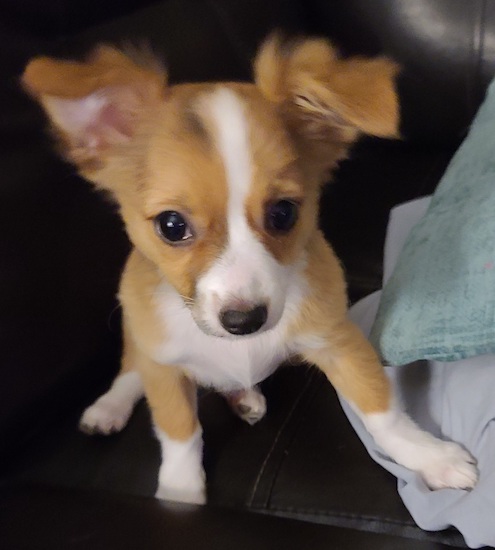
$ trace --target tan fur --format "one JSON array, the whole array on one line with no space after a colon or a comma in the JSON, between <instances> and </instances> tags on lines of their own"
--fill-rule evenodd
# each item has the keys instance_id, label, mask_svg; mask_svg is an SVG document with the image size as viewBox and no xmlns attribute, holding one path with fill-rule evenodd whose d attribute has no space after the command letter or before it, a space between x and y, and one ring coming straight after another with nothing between
<instances>
[{"instance_id":1,"label":"tan fur","mask_svg":"<svg viewBox=\"0 0 495 550\"><path fill-rule=\"evenodd\" d=\"M390 384L375 352L358 328L348 321L346 317L347 308L344 276L338 260L320 232L312 237L306 277L312 291L310 296L305 302L299 316L290 328L292 336L303 337L314 343L314 350L309 349L304 355L302 359L319 367L338 391L365 414L389 410L391 395Z\"/></svg>"},{"instance_id":2,"label":"tan fur","mask_svg":"<svg viewBox=\"0 0 495 550\"><path fill-rule=\"evenodd\" d=\"M324 39L299 40L284 43L279 36L274 35L265 42L255 61L255 81L266 97L273 101L283 115L298 145L310 177L325 177L347 153L349 145L363 133L384 137L398 137L399 105L394 83L398 68L397 64L386 58L366 59L362 58L340 59L335 49Z\"/></svg>"},{"instance_id":3,"label":"tan fur","mask_svg":"<svg viewBox=\"0 0 495 550\"><path fill-rule=\"evenodd\" d=\"M156 364L150 357L156 347L166 336L160 320L156 314L155 303L160 276L155 266L145 258L135 249L128 260L122 280L119 297L124 309L124 346L122 358L122 372L137 370L141 373L146 395L155 423L170 437L177 440L186 440L194 433L198 426L196 411L196 388L194 383L182 374L180 368L173 366Z\"/></svg>"},{"instance_id":4,"label":"tan fur","mask_svg":"<svg viewBox=\"0 0 495 550\"><path fill-rule=\"evenodd\" d=\"M160 267L170 281L184 297L193 298L195 282L224 247L226 235L225 227L227 192L223 168L217 154L209 149L200 136L193 140L189 128L184 131L180 92L189 90L177 88L178 101L171 92L170 101L161 113L157 114L159 125L149 141L143 162L145 166L139 191L139 204L122 202L122 214L126 222L131 238L150 260ZM163 210L178 210L186 213L193 225L196 237L191 246L167 247L156 234L151 220ZM204 181L216 181L216 190L213 194ZM202 88L196 88L196 94L204 92Z\"/></svg>"},{"instance_id":5,"label":"tan fur","mask_svg":"<svg viewBox=\"0 0 495 550\"><path fill-rule=\"evenodd\" d=\"M57 60L46 57L40 57L33 60L27 66L23 76L23 81L30 91L39 97L44 96L51 96L68 99L85 96L97 90L117 86L125 86L132 81L134 85L142 85L143 94L148 94L151 87L164 87L166 80L165 72L160 71L157 63L148 59L140 65L122 52L110 46L102 45L95 49L87 59L81 62L66 60Z\"/></svg>"},{"instance_id":6,"label":"tan fur","mask_svg":"<svg viewBox=\"0 0 495 550\"><path fill-rule=\"evenodd\" d=\"M259 94L258 90L250 85L237 85L232 87L245 99L247 116L249 123L252 163L254 171L253 180L257 183L250 189L246 202L246 214L251 227L267 248L280 263L287 264L296 261L314 229L314 219L313 214L317 205L318 194L316 182L307 178L298 162L298 153L288 136L285 128L271 102ZM268 205L282 199L288 199L302 204L300 220L293 231L285 235L279 234L274 235L264 229L265 212Z\"/></svg>"},{"instance_id":7,"label":"tan fur","mask_svg":"<svg viewBox=\"0 0 495 550\"><path fill-rule=\"evenodd\" d=\"M196 385L181 372L180 368L156 364L147 358L143 358L143 363L140 367L141 374L147 399L156 425L172 439L180 441L188 440L198 428L199 424L196 411Z\"/></svg>"},{"instance_id":8,"label":"tan fur","mask_svg":"<svg viewBox=\"0 0 495 550\"><path fill-rule=\"evenodd\" d=\"M159 365L150 360L147 354L142 352L135 343L129 329L124 323L124 347L122 356L121 373L139 370L145 390L148 403L156 425L170 437L180 441L189 439L199 426L196 414L196 387L193 381L184 376L178 367ZM146 328L153 330L153 325L148 323L145 316Z\"/></svg>"},{"instance_id":9,"label":"tan fur","mask_svg":"<svg viewBox=\"0 0 495 550\"><path fill-rule=\"evenodd\" d=\"M274 36L267 42L257 58L255 65L256 83L268 98L276 103L293 102L302 110L308 110L307 123L311 114L322 117L333 117L340 129L354 127L359 131L383 137L398 137L397 124L399 107L394 85L394 78L398 71L398 66L390 60L385 58L366 59L362 58L340 59L333 48L323 39L304 40L290 44L283 44L279 37Z\"/></svg>"},{"instance_id":10,"label":"tan fur","mask_svg":"<svg viewBox=\"0 0 495 550\"><path fill-rule=\"evenodd\" d=\"M33 60L22 77L26 89L43 104L64 145L66 156L77 164L82 174L115 197L134 247L121 281L120 296L124 311L124 335L123 370L137 368L142 374L146 392L156 424L172 438L187 439L197 428L193 383L176 366L158 365L151 359L157 347L167 339L167 330L157 312L157 295L161 279L166 277L188 304L194 298L196 281L225 247L226 231L227 187L223 165L214 146L214 129L201 108L204 97L216 89L217 84L166 86L166 74L153 63L137 63L111 47L100 48L85 62L56 61L45 57ZM283 265L306 257L308 264L305 274L310 293L287 336L314 339L315 345L303 358L318 365L341 392L365 413L388 410L391 390L378 359L365 339L346 319L346 294L342 269L316 226L320 182L362 132L380 136L397 136L398 106L394 83L397 66L389 60L340 59L331 45L319 39L285 45L275 36L264 45L255 63L256 84L226 84L245 102L249 122L255 182L246 201L247 220L269 252ZM67 103L99 90L110 104L94 128L73 131L65 122ZM185 212L196 233L191 245L167 246L152 226L154 217L165 209ZM266 207L271 201L289 199L301 204L300 218L293 232L286 235L270 235L263 226Z\"/></svg>"},{"instance_id":11,"label":"tan fur","mask_svg":"<svg viewBox=\"0 0 495 550\"><path fill-rule=\"evenodd\" d=\"M120 284L119 299L123 307L124 319L125 339L131 341L131 349L125 344L124 351L129 360L135 360L132 351L137 347L141 353L151 356L154 348L166 335L156 312L156 305L157 291L161 276L156 266L135 249L131 254L126 264Z\"/></svg>"},{"instance_id":12,"label":"tan fur","mask_svg":"<svg viewBox=\"0 0 495 550\"><path fill-rule=\"evenodd\" d=\"M22 80L25 89L41 103L49 115L63 153L80 168L81 172L93 181L99 183L95 176L108 162L107 154L115 152L110 148L123 144L133 132L138 121L144 117L148 108L155 107L162 101L166 88L166 74L149 55L142 55L138 62L115 48L103 45L99 47L85 60L81 62L51 59L47 57L34 58L25 69ZM96 141L92 133L91 147L81 132L73 132L73 127L64 124L68 103L75 99L80 99L97 91L103 97L108 98L111 104L105 115L118 123L111 125L105 124Z\"/></svg>"}]
</instances>

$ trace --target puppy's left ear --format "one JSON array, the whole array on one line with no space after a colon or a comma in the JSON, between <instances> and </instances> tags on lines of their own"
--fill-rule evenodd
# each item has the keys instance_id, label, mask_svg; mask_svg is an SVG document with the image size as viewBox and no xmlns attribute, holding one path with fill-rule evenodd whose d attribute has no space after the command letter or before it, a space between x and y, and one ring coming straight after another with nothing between
<instances>
[{"instance_id":1,"label":"puppy's left ear","mask_svg":"<svg viewBox=\"0 0 495 550\"><path fill-rule=\"evenodd\" d=\"M110 156L115 154L121 145L131 141L149 109L163 100L166 87L166 73L148 52L127 54L111 46L104 45L97 47L84 61L71 61L42 57L35 58L28 64L22 77L23 87L42 105L49 119L64 156L78 167L81 173L99 185L98 175Z\"/></svg>"},{"instance_id":2,"label":"puppy's left ear","mask_svg":"<svg viewBox=\"0 0 495 550\"><path fill-rule=\"evenodd\" d=\"M344 155L349 145L362 134L388 138L399 138L399 107L395 84L399 65L386 58L369 59L360 57L341 59L332 45L324 39L310 39L286 43L277 35L273 35L263 44L256 58L254 66L256 84L266 97L277 104L304 151L315 161L317 156L326 155L329 167Z\"/></svg>"}]
</instances>

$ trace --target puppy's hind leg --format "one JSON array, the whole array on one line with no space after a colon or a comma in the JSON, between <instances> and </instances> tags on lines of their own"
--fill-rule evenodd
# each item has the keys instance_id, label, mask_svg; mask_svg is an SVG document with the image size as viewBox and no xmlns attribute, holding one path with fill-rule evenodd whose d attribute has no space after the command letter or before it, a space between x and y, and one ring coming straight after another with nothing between
<instances>
[{"instance_id":1,"label":"puppy's hind leg","mask_svg":"<svg viewBox=\"0 0 495 550\"><path fill-rule=\"evenodd\" d=\"M335 333L318 349L308 349L304 355L307 360L318 365L341 395L351 404L378 445L396 462L420 474L431 489L449 488L470 489L476 484L478 476L475 459L457 443L443 441L420 429L396 404L391 385L374 351L357 327L348 322L343 322Z\"/></svg>"},{"instance_id":2,"label":"puppy's hind leg","mask_svg":"<svg viewBox=\"0 0 495 550\"><path fill-rule=\"evenodd\" d=\"M124 346L121 370L106 393L101 396L83 412L79 424L80 430L90 435L97 434L108 435L122 430L128 422L135 405L144 395L144 391L140 373L135 370L136 366L137 354L132 341L124 332Z\"/></svg>"},{"instance_id":3,"label":"puppy's hind leg","mask_svg":"<svg viewBox=\"0 0 495 550\"><path fill-rule=\"evenodd\" d=\"M260 389L256 385L253 388L225 393L223 394L226 399L233 412L248 424L253 425L263 418L267 409L266 400Z\"/></svg>"}]
</instances>

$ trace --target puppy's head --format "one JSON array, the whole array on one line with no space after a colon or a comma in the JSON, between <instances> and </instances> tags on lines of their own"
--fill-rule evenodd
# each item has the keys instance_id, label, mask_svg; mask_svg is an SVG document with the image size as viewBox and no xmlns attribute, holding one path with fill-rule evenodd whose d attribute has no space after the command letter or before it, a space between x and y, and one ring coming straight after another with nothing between
<instances>
[{"instance_id":1,"label":"puppy's head","mask_svg":"<svg viewBox=\"0 0 495 550\"><path fill-rule=\"evenodd\" d=\"M319 183L361 133L390 137L397 135L398 107L394 88L395 64L385 59L339 59L330 44L322 40L308 40L286 45L274 37L263 45L255 62L255 84L222 83L168 86L165 71L149 56L127 55L109 46L99 47L85 62L75 62L41 58L32 60L23 74L23 86L41 103L48 115L64 154L94 185L111 193L118 203L131 240L184 299L197 323L206 333L221 336L238 336L263 331L276 325L287 306L294 280L304 267L306 247L316 229Z\"/></svg>"}]
</instances>

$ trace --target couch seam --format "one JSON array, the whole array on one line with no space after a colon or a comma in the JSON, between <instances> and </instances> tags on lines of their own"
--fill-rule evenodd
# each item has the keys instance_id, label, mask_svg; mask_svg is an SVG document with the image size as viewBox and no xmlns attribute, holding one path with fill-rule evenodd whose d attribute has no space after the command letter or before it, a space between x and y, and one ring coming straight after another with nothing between
<instances>
[{"instance_id":1,"label":"couch seam","mask_svg":"<svg viewBox=\"0 0 495 550\"><path fill-rule=\"evenodd\" d=\"M254 511L266 513L272 512L287 513L318 516L323 517L331 517L379 522L407 527L417 527L413 520L408 521L365 514L355 514L347 512L341 512L331 509L326 510L322 509L301 508L295 507L281 507L275 506L268 509L261 507L254 506L250 508Z\"/></svg>"},{"instance_id":2,"label":"couch seam","mask_svg":"<svg viewBox=\"0 0 495 550\"><path fill-rule=\"evenodd\" d=\"M273 489L278 477L280 471L284 463L285 453L284 456L279 460L275 470L273 473L265 504L266 504L267 509L270 509ZM287 453L292 445L299 431L302 420L300 414L296 420L292 433L285 446ZM304 393L307 394L318 378L319 368L313 365L313 371L307 382ZM321 390L321 384L317 384L312 390L309 397L306 401L306 406L309 407L313 401L316 394ZM326 383L330 382L325 378Z\"/></svg>"},{"instance_id":3,"label":"couch seam","mask_svg":"<svg viewBox=\"0 0 495 550\"><path fill-rule=\"evenodd\" d=\"M246 501L247 506L254 509L257 508L253 503L258 487L264 474L269 461L273 454L279 440L283 432L285 431L293 417L294 413L310 386L315 376L317 370L316 367L310 367L310 374L302 390L295 401L286 418L279 429L267 454L261 466L248 499ZM260 505L259 509L264 509ZM279 471L280 467L276 470ZM273 482L271 486L273 488Z\"/></svg>"},{"instance_id":4,"label":"couch seam","mask_svg":"<svg viewBox=\"0 0 495 550\"><path fill-rule=\"evenodd\" d=\"M385 534L389 534L395 536L404 536L410 540L420 540L435 544L439 543L454 548L467 548L466 543L459 545L458 541L452 541L448 540L448 535L442 537L442 532L447 532L452 531L454 537L459 537L463 540L462 536L456 529L452 527L439 531L423 531L413 520L409 521L364 514L354 514L347 512L340 512L332 510L308 509L293 507L282 508L280 507L274 507L269 509L253 507L250 511L266 515L272 514L276 517L282 517L298 521L309 522L313 523L321 518L328 518L329 523L322 523L325 525L332 525L349 529L357 529L362 532L377 532L377 531L366 529L366 524L396 527L410 530L408 534L401 534L385 531L378 531ZM357 527L350 525L343 525L331 521L332 519L337 520L348 520L351 522L364 522L363 526ZM419 538L411 534L414 532L418 533Z\"/></svg>"}]
</instances>

